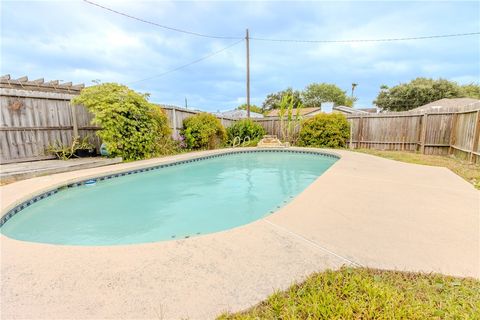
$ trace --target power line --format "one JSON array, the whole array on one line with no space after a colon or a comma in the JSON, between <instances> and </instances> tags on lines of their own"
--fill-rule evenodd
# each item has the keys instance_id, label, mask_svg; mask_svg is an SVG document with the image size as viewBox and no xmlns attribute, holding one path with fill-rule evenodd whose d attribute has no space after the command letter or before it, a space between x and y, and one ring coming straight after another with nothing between
<instances>
[{"instance_id":1,"label":"power line","mask_svg":"<svg viewBox=\"0 0 480 320\"><path fill-rule=\"evenodd\" d=\"M136 83L141 82L155 78L161 77L168 74L179 70L207 59L224 51L238 44L244 40L243 37L242 39L231 44L221 49L211 53L207 55L193 61L175 68L162 73L157 75L151 76L150 77L138 80L128 83L126 84L132 84Z\"/></svg>"},{"instance_id":2,"label":"power line","mask_svg":"<svg viewBox=\"0 0 480 320\"><path fill-rule=\"evenodd\" d=\"M250 39L258 41L279 42L286 42L309 43L347 43L370 42L380 42L403 41L414 40L433 39L438 38L461 37L466 36L479 35L480 32L473 32L469 33L464 33L450 34L436 35L422 36L416 37L394 38L367 39L359 39L337 40L314 40L284 39L262 38L251 37Z\"/></svg>"},{"instance_id":3,"label":"power line","mask_svg":"<svg viewBox=\"0 0 480 320\"><path fill-rule=\"evenodd\" d=\"M282 39L270 38L250 37L251 40L270 42L285 42L308 43L348 43L371 42L388 42L399 41L420 40L440 38L460 37L467 36L479 35L480 32L472 32L468 33L445 34L437 35L432 35L412 37L385 38L373 39L357 39L335 40L328 40L318 39L314 40L304 39ZM245 39L242 37L234 36L212 35L205 34L171 27L141 18L136 17L113 9L88 0L82 0L86 3L125 17L158 27L169 30L200 37L218 39Z\"/></svg>"},{"instance_id":4,"label":"power line","mask_svg":"<svg viewBox=\"0 0 480 320\"><path fill-rule=\"evenodd\" d=\"M88 0L83 0L84 2L89 4L103 9L119 15L151 25L169 30L178 32L206 38L223 39L243 39L243 37L223 36L214 35L210 35L189 31L163 25L147 20L130 15L110 8L104 6Z\"/></svg>"}]
</instances>

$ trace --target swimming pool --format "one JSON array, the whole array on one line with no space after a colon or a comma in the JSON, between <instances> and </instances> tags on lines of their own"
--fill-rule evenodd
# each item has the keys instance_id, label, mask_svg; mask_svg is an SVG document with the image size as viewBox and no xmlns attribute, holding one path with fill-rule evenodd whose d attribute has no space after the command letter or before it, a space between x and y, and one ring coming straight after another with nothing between
<instances>
[{"instance_id":1,"label":"swimming pool","mask_svg":"<svg viewBox=\"0 0 480 320\"><path fill-rule=\"evenodd\" d=\"M36 198L21 206L18 213L10 217L1 228L1 233L18 240L57 244L80 245L114 245L151 242L187 238L228 229L255 221L273 212L296 196L339 159L333 155L311 152L278 150L232 152L119 174L96 180L93 185L80 184L51 191L44 199Z\"/></svg>"}]
</instances>

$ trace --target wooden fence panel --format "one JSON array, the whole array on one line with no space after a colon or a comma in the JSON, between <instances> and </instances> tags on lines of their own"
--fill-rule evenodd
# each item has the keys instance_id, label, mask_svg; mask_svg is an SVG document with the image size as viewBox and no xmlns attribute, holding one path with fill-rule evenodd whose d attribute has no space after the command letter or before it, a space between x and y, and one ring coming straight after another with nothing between
<instances>
[{"instance_id":1,"label":"wooden fence panel","mask_svg":"<svg viewBox=\"0 0 480 320\"><path fill-rule=\"evenodd\" d=\"M226 128L230 127L230 126L236 122L236 120L227 118L219 118L221 121L222 125Z\"/></svg>"},{"instance_id":2,"label":"wooden fence panel","mask_svg":"<svg viewBox=\"0 0 480 320\"><path fill-rule=\"evenodd\" d=\"M469 150L473 142L473 138L476 116L476 112L469 112L471 113L460 114L458 115L455 133L455 138L456 136L455 142L453 146L461 150Z\"/></svg>"},{"instance_id":3,"label":"wooden fence panel","mask_svg":"<svg viewBox=\"0 0 480 320\"><path fill-rule=\"evenodd\" d=\"M75 107L70 106L71 118L76 120L76 125L78 129L78 135L80 139L85 139L83 138L88 137L88 141L95 146L98 152L101 145L101 140L96 133L101 128L91 123L94 117L93 114L88 111L84 106L80 105L73 106ZM73 116L73 109L75 113Z\"/></svg>"},{"instance_id":4,"label":"wooden fence panel","mask_svg":"<svg viewBox=\"0 0 480 320\"><path fill-rule=\"evenodd\" d=\"M460 111L452 111L423 113L413 112L388 113L365 115L346 115L351 127L350 138L347 145L351 148L368 148L382 150L417 151L427 154L446 155L454 149L465 157L469 157L473 161L477 161L480 157L480 119L479 104ZM268 134L276 135L281 138L280 122L279 118L253 119L264 127Z\"/></svg>"},{"instance_id":5,"label":"wooden fence panel","mask_svg":"<svg viewBox=\"0 0 480 320\"><path fill-rule=\"evenodd\" d=\"M46 149L52 144L71 145L74 137L74 127L72 110L70 101L75 95L61 93L12 89L1 88L0 103L0 163L48 159L54 156L47 154ZM100 142L95 133L98 129L89 124L92 117L83 106L78 106L76 114L80 138L89 136L92 143L98 148Z\"/></svg>"},{"instance_id":6,"label":"wooden fence panel","mask_svg":"<svg viewBox=\"0 0 480 320\"><path fill-rule=\"evenodd\" d=\"M160 106L166 113L169 120L169 124L173 131L174 131L174 135L180 131L182 129L183 125L183 120L198 113L198 111L190 110L184 108L180 108L173 106Z\"/></svg>"},{"instance_id":7,"label":"wooden fence panel","mask_svg":"<svg viewBox=\"0 0 480 320\"><path fill-rule=\"evenodd\" d=\"M93 116L84 106L75 106L73 110L69 100L76 95L63 93L21 90L1 87L0 98L0 162L4 163L53 158L45 152L47 147L56 142L66 145L71 144L76 131L81 138L88 136L90 141L98 148L101 141L95 133L100 129L91 123ZM451 111L421 114L408 112L365 115L348 115L347 118L351 125L351 136L348 143L351 148L370 148L384 150L420 151L426 154L446 154L451 153L460 154L473 161L480 159L480 115L479 106L474 106L462 111ZM170 127L177 133L182 129L183 120L200 112L172 106L161 106L167 113ZM261 118L253 120L263 126L268 133L282 138L281 122L278 118ZM219 118L226 128L235 123L235 119ZM295 140L301 127L296 125L293 138Z\"/></svg>"},{"instance_id":8,"label":"wooden fence panel","mask_svg":"<svg viewBox=\"0 0 480 320\"><path fill-rule=\"evenodd\" d=\"M415 151L418 143L418 133L420 116L411 116L413 117L395 116L390 117L382 116L357 116L347 117L351 124L351 138L349 142L352 148L370 148L382 150L398 150Z\"/></svg>"},{"instance_id":9,"label":"wooden fence panel","mask_svg":"<svg viewBox=\"0 0 480 320\"><path fill-rule=\"evenodd\" d=\"M201 111L191 110L184 108L180 108L175 106L171 106L159 105L166 113L169 120L169 124L173 131L174 136L178 135L183 126L183 121L188 118L196 114L201 113ZM221 122L224 127L228 127L233 124L236 120L228 118L219 118Z\"/></svg>"},{"instance_id":10,"label":"wooden fence panel","mask_svg":"<svg viewBox=\"0 0 480 320\"><path fill-rule=\"evenodd\" d=\"M427 154L444 155L448 154L450 144L452 123L453 115L451 112L446 114L429 114L425 115L426 119L426 130L424 144L424 153Z\"/></svg>"},{"instance_id":11,"label":"wooden fence panel","mask_svg":"<svg viewBox=\"0 0 480 320\"><path fill-rule=\"evenodd\" d=\"M99 150L101 142L95 132L101 128L92 124L93 115L85 107L80 105L72 107L70 101L75 95L61 93L37 91L27 91L8 88L1 88L0 103L1 101L0 116L0 163L4 163L48 159L52 159L52 155L47 154L46 150L51 144L71 145L76 133L82 140L85 136ZM167 106L163 108L166 111L170 127L176 132L180 131L183 125L183 120L200 112L176 107ZM223 125L227 127L236 121L228 118L220 118ZM13 103L18 101L22 106L17 110L11 107Z\"/></svg>"},{"instance_id":12,"label":"wooden fence panel","mask_svg":"<svg viewBox=\"0 0 480 320\"><path fill-rule=\"evenodd\" d=\"M45 151L48 146L56 141L63 144L68 144L72 142L71 125L71 114L69 108L69 101L61 100L50 100L32 95L31 97L23 97L1 96L1 123L0 140L8 142L5 147L2 142L2 149L1 160L49 158ZM20 103L18 109L13 108L13 103Z\"/></svg>"},{"instance_id":13,"label":"wooden fence panel","mask_svg":"<svg viewBox=\"0 0 480 320\"><path fill-rule=\"evenodd\" d=\"M252 119L256 122L262 126L269 135L275 135L281 139L283 138L282 136L281 123L280 119L277 117L271 117L269 118L258 118ZM295 139L297 134L298 136L298 131L297 129L294 135Z\"/></svg>"},{"instance_id":14,"label":"wooden fence panel","mask_svg":"<svg viewBox=\"0 0 480 320\"><path fill-rule=\"evenodd\" d=\"M474 149L473 151L476 153L475 155L477 159L480 159L480 110L478 111L477 112L477 117L476 130L476 134L474 135L474 139L473 143L475 148Z\"/></svg>"},{"instance_id":15,"label":"wooden fence panel","mask_svg":"<svg viewBox=\"0 0 480 320\"><path fill-rule=\"evenodd\" d=\"M480 110L462 113L457 115L456 123L454 128L453 133L455 137L452 143L452 148L455 149L455 154L457 155L462 154L468 158L473 161L477 161L480 157L479 139L480 125Z\"/></svg>"}]
</instances>

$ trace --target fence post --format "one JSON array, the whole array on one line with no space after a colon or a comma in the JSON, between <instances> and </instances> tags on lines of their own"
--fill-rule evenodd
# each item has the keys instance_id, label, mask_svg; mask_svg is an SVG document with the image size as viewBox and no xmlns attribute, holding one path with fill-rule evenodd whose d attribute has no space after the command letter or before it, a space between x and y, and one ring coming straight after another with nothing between
<instances>
[{"instance_id":1,"label":"fence post","mask_svg":"<svg viewBox=\"0 0 480 320\"><path fill-rule=\"evenodd\" d=\"M172 107L172 124L174 136L176 139L177 135L177 127L176 112L176 108L174 107Z\"/></svg>"},{"instance_id":2,"label":"fence post","mask_svg":"<svg viewBox=\"0 0 480 320\"><path fill-rule=\"evenodd\" d=\"M428 115L427 113L424 113L422 119L422 127L420 144L421 148L420 150L422 154L425 154L425 143L427 127L426 128L427 123Z\"/></svg>"},{"instance_id":3,"label":"fence post","mask_svg":"<svg viewBox=\"0 0 480 320\"><path fill-rule=\"evenodd\" d=\"M474 152L476 152L476 148L477 149L480 137L480 110L477 111L473 137L472 149L470 155L470 162L473 162Z\"/></svg>"},{"instance_id":4,"label":"fence post","mask_svg":"<svg viewBox=\"0 0 480 320\"><path fill-rule=\"evenodd\" d=\"M358 132L357 143L356 147L359 148L363 147L362 146L363 136L363 116L360 116L359 119Z\"/></svg>"},{"instance_id":5,"label":"fence post","mask_svg":"<svg viewBox=\"0 0 480 320\"><path fill-rule=\"evenodd\" d=\"M79 137L78 130L77 117L76 110L76 106L72 104L70 104L71 108L72 119L73 131L73 140Z\"/></svg>"},{"instance_id":6,"label":"fence post","mask_svg":"<svg viewBox=\"0 0 480 320\"><path fill-rule=\"evenodd\" d=\"M349 149L354 149L353 146L353 127L354 119L350 119L350 136Z\"/></svg>"},{"instance_id":7,"label":"fence post","mask_svg":"<svg viewBox=\"0 0 480 320\"><path fill-rule=\"evenodd\" d=\"M458 114L456 113L455 112L452 116L452 121L450 133L449 148L448 154L451 155L453 152L453 147L451 146L455 145L456 141L456 129L458 117Z\"/></svg>"}]
</instances>

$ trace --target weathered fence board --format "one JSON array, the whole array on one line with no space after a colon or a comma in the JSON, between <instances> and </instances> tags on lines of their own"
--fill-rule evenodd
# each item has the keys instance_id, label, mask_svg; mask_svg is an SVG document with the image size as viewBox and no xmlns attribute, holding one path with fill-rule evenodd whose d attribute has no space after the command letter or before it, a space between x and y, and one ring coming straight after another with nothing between
<instances>
[{"instance_id":1,"label":"weathered fence board","mask_svg":"<svg viewBox=\"0 0 480 320\"><path fill-rule=\"evenodd\" d=\"M352 148L370 148L377 149L400 150L412 151L416 149L418 141L419 120L419 116L411 117L395 117L391 118L379 117L364 116L358 117L348 118L352 127L351 130L352 136L349 142Z\"/></svg>"},{"instance_id":2,"label":"weathered fence board","mask_svg":"<svg viewBox=\"0 0 480 320\"><path fill-rule=\"evenodd\" d=\"M81 138L88 137L90 142L98 149L101 143L99 137L95 134L100 128L92 124L93 115L83 106L71 106L70 101L75 95L62 92L26 91L21 89L0 87L0 163L40 160L54 158L45 151L49 145L57 143L63 145L71 145L74 137L78 135ZM200 112L171 106L162 106L166 112L169 119L169 124L176 135L182 127L183 120ZM236 120L224 118L219 118L225 127L230 126Z\"/></svg>"},{"instance_id":3,"label":"weathered fence board","mask_svg":"<svg viewBox=\"0 0 480 320\"><path fill-rule=\"evenodd\" d=\"M93 116L84 106L71 106L70 101L81 89L66 85L55 90L44 84L48 91L35 91L33 86L27 90L15 83L5 86L2 78L0 90L0 163L26 161L53 158L45 152L48 146L57 142L66 145L72 144L73 136L90 137L90 141L98 148L101 142L95 133L100 129L91 123ZM417 113L411 112L374 114L370 115L348 115L347 118L351 125L351 136L348 142L349 148L369 148L383 150L419 151L428 154L456 154L472 161L480 161L480 103L461 111L455 110L448 110L444 112ZM183 124L183 120L201 111L162 105L169 119L169 124L176 137ZM282 138L281 121L277 118L257 118L253 120L265 128L268 134L273 134ZM219 118L226 128L234 123L235 119ZM293 140L295 140L300 128L299 124L293 130Z\"/></svg>"},{"instance_id":4,"label":"weathered fence board","mask_svg":"<svg viewBox=\"0 0 480 320\"><path fill-rule=\"evenodd\" d=\"M187 118L196 114L201 113L201 111L194 110L167 105L160 105L161 108L165 110L169 119L169 124L173 131L173 135L176 136L183 126L183 121ZM228 127L236 121L234 119L218 117L224 127Z\"/></svg>"},{"instance_id":5,"label":"weathered fence board","mask_svg":"<svg viewBox=\"0 0 480 320\"><path fill-rule=\"evenodd\" d=\"M73 131L74 127L72 111L69 100L75 95L67 94L60 94L53 92L31 91L26 92L22 90L1 88L0 103L1 107L0 120L0 143L1 147L0 158L1 163L54 158L45 151L49 145L56 144L71 145L74 135ZM96 128L90 124L88 111L80 105L76 111L78 132L80 139L89 136L92 143L98 147L99 142L95 134Z\"/></svg>"},{"instance_id":6,"label":"weathered fence board","mask_svg":"<svg viewBox=\"0 0 480 320\"><path fill-rule=\"evenodd\" d=\"M388 113L365 115L346 115L351 127L348 145L351 149L359 148L366 148L382 150L417 151L427 154L440 155L455 154L467 158L471 161L478 161L480 157L480 104L459 111L448 110L443 112L420 113L416 112ZM264 127L268 134L272 134L281 137L281 122L279 118L253 119Z\"/></svg>"},{"instance_id":7,"label":"weathered fence board","mask_svg":"<svg viewBox=\"0 0 480 320\"><path fill-rule=\"evenodd\" d=\"M456 120L456 121L453 133L455 137L453 140L452 147L453 151L456 155L464 153L468 153L468 159L472 161L478 161L480 158L479 142L480 138L480 110L458 114Z\"/></svg>"}]
</instances>

